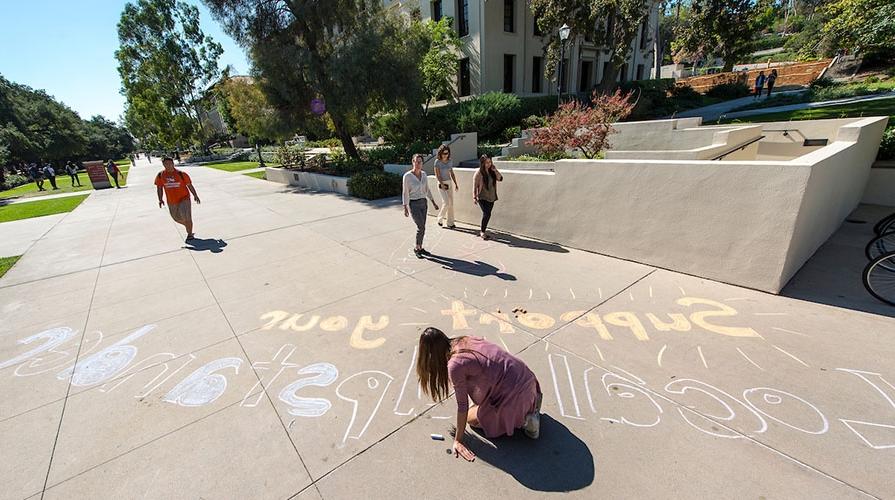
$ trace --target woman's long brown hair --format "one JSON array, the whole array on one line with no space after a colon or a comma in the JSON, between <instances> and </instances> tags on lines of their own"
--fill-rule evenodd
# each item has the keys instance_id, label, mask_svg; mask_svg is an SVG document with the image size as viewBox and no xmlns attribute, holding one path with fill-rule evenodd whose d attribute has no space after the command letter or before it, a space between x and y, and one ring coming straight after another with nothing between
<instances>
[{"instance_id":1,"label":"woman's long brown hair","mask_svg":"<svg viewBox=\"0 0 895 500\"><path fill-rule=\"evenodd\" d=\"M424 392L436 402L444 399L449 395L450 384L448 372L448 361L451 350L451 341L443 331L433 327L429 327L420 335L417 366L417 373L420 385Z\"/></svg>"},{"instance_id":2,"label":"woman's long brown hair","mask_svg":"<svg viewBox=\"0 0 895 500\"><path fill-rule=\"evenodd\" d=\"M486 169L486 163L489 161L494 161L486 154L482 154L479 159L480 166L479 167L479 172L482 177L484 185L487 187L496 182L496 175L490 169Z\"/></svg>"}]
</instances>

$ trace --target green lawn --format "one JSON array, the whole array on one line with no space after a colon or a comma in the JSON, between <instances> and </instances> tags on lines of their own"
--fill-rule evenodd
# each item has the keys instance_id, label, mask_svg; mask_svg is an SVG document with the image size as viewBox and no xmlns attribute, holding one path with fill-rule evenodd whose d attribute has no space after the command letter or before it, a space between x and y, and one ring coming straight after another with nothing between
<instances>
[{"instance_id":1,"label":"green lawn","mask_svg":"<svg viewBox=\"0 0 895 500\"><path fill-rule=\"evenodd\" d=\"M243 175L256 178L259 179L266 180L266 172L260 171L262 172L254 172L250 173L242 174Z\"/></svg>"},{"instance_id":2,"label":"green lawn","mask_svg":"<svg viewBox=\"0 0 895 500\"><path fill-rule=\"evenodd\" d=\"M895 98L859 102L848 104L807 109L785 112L771 113L737 118L723 123L754 122L766 122L798 120L842 118L873 116L890 116L890 124L895 124Z\"/></svg>"},{"instance_id":3,"label":"green lawn","mask_svg":"<svg viewBox=\"0 0 895 500\"><path fill-rule=\"evenodd\" d=\"M53 190L51 185L48 180L44 180L44 187L47 191L39 191L35 183L30 182L12 189L0 192L0 199L13 198L26 198L54 194L76 192L92 190L93 187L86 172L79 172L78 177L82 186L72 186L71 178L67 174L61 175L57 175L56 180L59 190ZM125 186L130 165L119 166L123 174L119 179L119 184ZM113 187L115 186L110 177Z\"/></svg>"},{"instance_id":4,"label":"green lawn","mask_svg":"<svg viewBox=\"0 0 895 500\"><path fill-rule=\"evenodd\" d=\"M204 166L226 171L233 172L250 169L259 168L259 163L251 161L243 161L227 162L221 161L223 162L213 162L205 164Z\"/></svg>"},{"instance_id":5,"label":"green lawn","mask_svg":"<svg viewBox=\"0 0 895 500\"><path fill-rule=\"evenodd\" d=\"M68 212L72 211L86 199L88 195L81 195L45 200L12 204L4 206L0 206L0 223Z\"/></svg>"},{"instance_id":6,"label":"green lawn","mask_svg":"<svg viewBox=\"0 0 895 500\"><path fill-rule=\"evenodd\" d=\"M14 256L10 257L0 257L0 278L16 263L20 256Z\"/></svg>"}]
</instances>

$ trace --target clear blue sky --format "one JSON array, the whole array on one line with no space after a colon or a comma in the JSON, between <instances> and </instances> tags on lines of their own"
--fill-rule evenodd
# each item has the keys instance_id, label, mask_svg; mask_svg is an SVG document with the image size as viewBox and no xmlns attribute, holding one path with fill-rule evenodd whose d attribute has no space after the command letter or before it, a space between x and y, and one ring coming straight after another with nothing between
<instances>
[{"instance_id":1,"label":"clear blue sky","mask_svg":"<svg viewBox=\"0 0 895 500\"><path fill-rule=\"evenodd\" d=\"M0 31L0 73L9 80L45 91L66 104L84 118L99 114L116 121L123 112L124 100L120 93L120 82L114 53L118 46L117 25L126 0L1 0L0 5L2 24ZM249 67L245 54L223 31L199 0L185 0L199 7L203 31L223 46L224 52L220 61L220 66L233 65L236 74L245 74Z\"/></svg>"}]
</instances>

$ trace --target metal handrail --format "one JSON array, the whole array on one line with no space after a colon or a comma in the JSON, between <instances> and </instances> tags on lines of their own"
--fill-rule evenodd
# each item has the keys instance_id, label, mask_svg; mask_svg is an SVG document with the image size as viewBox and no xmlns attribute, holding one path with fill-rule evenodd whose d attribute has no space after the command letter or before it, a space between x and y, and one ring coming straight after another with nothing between
<instances>
[{"instance_id":1,"label":"metal handrail","mask_svg":"<svg viewBox=\"0 0 895 500\"><path fill-rule=\"evenodd\" d=\"M439 147L439 149L441 145L444 145L449 146L458 141L465 138L467 134L461 134L456 137L457 138L452 139L446 143L442 143ZM426 163L437 155L437 151L436 153L432 153L422 161L424 165Z\"/></svg>"},{"instance_id":2,"label":"metal handrail","mask_svg":"<svg viewBox=\"0 0 895 500\"><path fill-rule=\"evenodd\" d=\"M728 155L736 151L745 149L748 146L765 138L762 134L761 136L752 139L731 149L724 153L716 157L711 159L711 161L715 161L719 160Z\"/></svg>"}]
</instances>

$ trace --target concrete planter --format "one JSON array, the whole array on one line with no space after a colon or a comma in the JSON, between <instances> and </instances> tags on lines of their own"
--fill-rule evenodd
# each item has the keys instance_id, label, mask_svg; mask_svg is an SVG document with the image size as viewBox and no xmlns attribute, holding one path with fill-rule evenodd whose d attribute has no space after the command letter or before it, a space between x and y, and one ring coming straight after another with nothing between
<instances>
[{"instance_id":1,"label":"concrete planter","mask_svg":"<svg viewBox=\"0 0 895 500\"><path fill-rule=\"evenodd\" d=\"M323 192L333 192L346 195L349 195L347 183L348 178L308 172L268 167L266 171L267 180L280 183L307 188Z\"/></svg>"},{"instance_id":2,"label":"concrete planter","mask_svg":"<svg viewBox=\"0 0 895 500\"><path fill-rule=\"evenodd\" d=\"M877 161L873 165L870 171L870 176L862 199L862 203L890 206L895 206L895 161Z\"/></svg>"}]
</instances>

